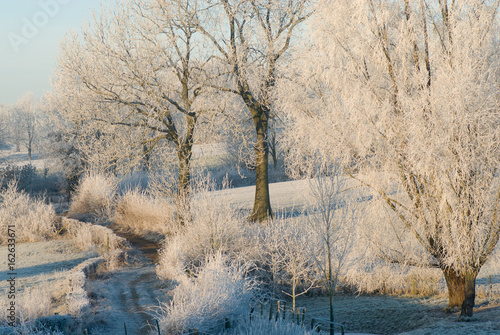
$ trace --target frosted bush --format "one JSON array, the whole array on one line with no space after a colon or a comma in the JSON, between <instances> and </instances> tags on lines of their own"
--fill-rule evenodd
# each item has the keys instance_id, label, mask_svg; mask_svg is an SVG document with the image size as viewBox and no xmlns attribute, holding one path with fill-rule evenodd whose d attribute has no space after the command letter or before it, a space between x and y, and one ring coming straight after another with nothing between
<instances>
[{"instance_id":1,"label":"frosted bush","mask_svg":"<svg viewBox=\"0 0 500 335\"><path fill-rule=\"evenodd\" d=\"M72 219L63 218L62 224L66 228L68 235L73 241L76 247L82 250L92 252L96 252L103 255L108 269L113 269L117 267L123 254L123 250L125 247L125 239L116 235L111 229L101 226Z\"/></svg>"},{"instance_id":2,"label":"frosted bush","mask_svg":"<svg viewBox=\"0 0 500 335\"><path fill-rule=\"evenodd\" d=\"M175 235L166 241L160 253L160 258L157 273L162 278L176 279L177 275L181 274L186 270L196 272L196 268L203 265L207 257L215 253L225 254L234 259L240 259L255 260L260 258L257 235L259 228L255 226L250 226L243 215L239 213L221 198L207 192L202 192L194 197L191 203L191 221L186 223L184 228Z\"/></svg>"},{"instance_id":3,"label":"frosted bush","mask_svg":"<svg viewBox=\"0 0 500 335\"><path fill-rule=\"evenodd\" d=\"M29 242L42 241L53 236L56 232L56 216L52 206L46 204L41 200L36 200L29 197L26 193L17 190L16 184L10 183L7 189L0 190L0 226L7 233L0 235L0 244L6 244L8 239L7 230L7 226L11 225L14 226L17 242Z\"/></svg>"},{"instance_id":4,"label":"frosted bush","mask_svg":"<svg viewBox=\"0 0 500 335\"><path fill-rule=\"evenodd\" d=\"M292 298L292 307L295 311L295 298L305 293L317 283L315 271L314 261L311 255L307 250L312 242L310 229L303 222L304 218L296 219L295 218L289 219L280 218L268 222L263 229L262 236L263 240L262 247L262 263L272 274L273 286L272 284L273 293L275 293L274 284L278 283L288 286L281 292Z\"/></svg>"},{"instance_id":5,"label":"frosted bush","mask_svg":"<svg viewBox=\"0 0 500 335\"><path fill-rule=\"evenodd\" d=\"M196 329L201 332L213 332L224 328L226 320L237 320L249 313L255 287L253 282L245 276L246 268L230 260L225 256L219 253L208 258L204 267L200 268L196 277L186 279L172 291L172 300L170 304L163 305L161 309L160 322L161 331L170 334L178 334L191 329Z\"/></svg>"},{"instance_id":6,"label":"frosted bush","mask_svg":"<svg viewBox=\"0 0 500 335\"><path fill-rule=\"evenodd\" d=\"M98 225L87 223L72 219L63 219L63 223L66 227L69 236L73 238L76 246L82 250L94 250L99 251L119 249L123 247L125 239L114 234L114 233L111 229Z\"/></svg>"},{"instance_id":7,"label":"frosted bush","mask_svg":"<svg viewBox=\"0 0 500 335\"><path fill-rule=\"evenodd\" d=\"M117 224L125 229L129 229L135 233L143 236L152 235L151 233L163 235L171 235L174 231L179 229L176 226L171 203L160 197L154 197L136 189L127 191L124 195L120 197L117 203L113 220Z\"/></svg>"},{"instance_id":8,"label":"frosted bush","mask_svg":"<svg viewBox=\"0 0 500 335\"><path fill-rule=\"evenodd\" d=\"M95 219L103 221L109 219L112 214L112 207L116 192L116 181L109 177L100 174L92 173L88 173L83 178L77 187L68 212L68 217L79 219Z\"/></svg>"}]
</instances>

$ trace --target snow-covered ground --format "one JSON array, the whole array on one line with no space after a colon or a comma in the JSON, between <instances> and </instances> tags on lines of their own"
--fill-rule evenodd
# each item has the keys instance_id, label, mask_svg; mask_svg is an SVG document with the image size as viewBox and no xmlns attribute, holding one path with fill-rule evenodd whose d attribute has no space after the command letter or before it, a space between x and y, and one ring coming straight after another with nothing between
<instances>
[{"instance_id":1,"label":"snow-covered ground","mask_svg":"<svg viewBox=\"0 0 500 335\"><path fill-rule=\"evenodd\" d=\"M151 329L155 329L156 325L154 319L155 313L159 304L166 301L168 288L165 284L156 277L155 264L134 249L129 252L129 258L122 268L104 274L89 283L87 289L91 298L92 309L82 317L92 320L93 326L89 327L90 334L123 334L126 326L128 334L141 335L150 334Z\"/></svg>"},{"instance_id":2,"label":"snow-covered ground","mask_svg":"<svg viewBox=\"0 0 500 335\"><path fill-rule=\"evenodd\" d=\"M302 211L304 205L306 205L309 195L308 180L298 180L296 181L291 181L275 183L269 185L271 204L271 206L276 213L284 212ZM255 186L233 188L214 192L214 196L221 197L232 204L236 208L244 210L251 210L253 206L255 195Z\"/></svg>"},{"instance_id":3,"label":"snow-covered ground","mask_svg":"<svg viewBox=\"0 0 500 335\"><path fill-rule=\"evenodd\" d=\"M15 249L15 269L11 271L7 264L7 246L0 246L0 255L4 256L0 260L1 278L5 279L0 282L0 302L4 305L9 303L8 295L10 283L6 280L12 276L15 277L15 285L16 295L14 300L18 306L18 313L25 313L29 315L39 315L44 316L56 313L67 313L67 301L64 297L68 290L68 282L73 274L72 270L84 262L97 256L95 253L76 250L74 243L69 240L58 239L50 241L27 243L17 243ZM4 318L4 310L1 314ZM16 274L11 276L12 272Z\"/></svg>"},{"instance_id":4,"label":"snow-covered ground","mask_svg":"<svg viewBox=\"0 0 500 335\"><path fill-rule=\"evenodd\" d=\"M476 303L475 316L471 322L457 322L458 314L447 314L443 312L448 302L445 292L436 297L424 298L381 296L377 295L366 296L346 295L341 294L335 298L336 321L345 324L348 331L360 331L378 334L397 334L401 333L414 335L427 334L500 334L500 245L496 249L478 275L476 290L478 294ZM300 213L310 198L309 184L307 180L300 180L270 184L271 205L275 213ZM223 197L237 208L250 211L253 205L255 186L236 188L215 192L217 196ZM307 308L307 315L328 319L328 297L301 298L296 305ZM356 186L353 181L349 181L348 187ZM490 276L492 281L491 290L489 284Z\"/></svg>"},{"instance_id":5,"label":"snow-covered ground","mask_svg":"<svg viewBox=\"0 0 500 335\"><path fill-rule=\"evenodd\" d=\"M42 170L47 167L48 161L47 159L43 159L39 153L32 153L32 158L31 163L28 159L28 152L23 147L22 150L18 152L12 149L8 149L0 150L0 168L4 168L8 166L23 166L30 163L38 169Z\"/></svg>"},{"instance_id":6,"label":"snow-covered ground","mask_svg":"<svg viewBox=\"0 0 500 335\"><path fill-rule=\"evenodd\" d=\"M348 332L358 332L378 334L397 334L401 333L414 335L431 334L500 334L500 274L498 270L500 262L500 252L496 251L478 277L478 295L474 318L469 322L457 322L457 314L445 314L443 310L447 303L447 298L445 294L429 298L378 296L362 296L338 294L335 298L336 321L345 324ZM99 334L124 334L124 322L130 334L147 334L148 329L147 324L153 322L154 307L168 298L168 288L157 279L153 263L135 254L123 268L102 275L87 286L91 308L83 317L94 325ZM18 290L22 291L26 288L40 285L56 288L67 280L68 271L96 254L77 251L70 241L54 240L54 241L18 244L16 252L17 256ZM270 184L272 210L278 215L285 213L289 215L295 213L299 221L300 214L310 197L308 180L301 180ZM253 205L255 186L213 192L214 196L221 197L243 211L250 211ZM328 318L328 303L326 297L304 297L298 300L297 305L306 308L308 317ZM6 277L6 257L0 260L2 276ZM0 284L0 295L5 296L7 283L3 280ZM6 255L6 247L0 247L0 255ZM489 289L489 275L492 279L492 293Z\"/></svg>"}]
</instances>

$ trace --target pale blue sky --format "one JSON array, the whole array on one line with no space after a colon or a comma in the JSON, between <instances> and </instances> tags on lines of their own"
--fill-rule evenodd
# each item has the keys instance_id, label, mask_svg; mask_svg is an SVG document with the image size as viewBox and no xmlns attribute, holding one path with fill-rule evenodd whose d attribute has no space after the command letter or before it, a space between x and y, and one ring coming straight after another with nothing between
<instances>
[{"instance_id":1,"label":"pale blue sky","mask_svg":"<svg viewBox=\"0 0 500 335\"><path fill-rule=\"evenodd\" d=\"M50 77L54 70L59 41L72 29L79 30L90 14L92 9L98 9L101 2L106 0L0 0L0 103L12 104L27 91L32 91L38 98L46 91L50 90Z\"/></svg>"}]
</instances>

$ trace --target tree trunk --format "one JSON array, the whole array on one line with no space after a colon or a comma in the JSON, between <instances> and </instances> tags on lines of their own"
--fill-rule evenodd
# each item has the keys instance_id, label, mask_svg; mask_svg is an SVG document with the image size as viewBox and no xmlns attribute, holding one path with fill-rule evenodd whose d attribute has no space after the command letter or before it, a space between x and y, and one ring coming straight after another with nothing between
<instances>
[{"instance_id":1,"label":"tree trunk","mask_svg":"<svg viewBox=\"0 0 500 335\"><path fill-rule=\"evenodd\" d=\"M269 151L273 161L273 169L276 170L277 168L277 151L276 134L276 130L273 128L271 128L270 134L269 147Z\"/></svg>"},{"instance_id":2,"label":"tree trunk","mask_svg":"<svg viewBox=\"0 0 500 335\"><path fill-rule=\"evenodd\" d=\"M178 189L176 202L177 212L177 218L182 225L187 221L189 221L189 197L190 189L189 191L190 181L190 172L191 150L186 150L186 147L178 151L179 168L178 177Z\"/></svg>"},{"instance_id":3,"label":"tree trunk","mask_svg":"<svg viewBox=\"0 0 500 335\"><path fill-rule=\"evenodd\" d=\"M334 314L334 310L333 297L335 289L331 283L329 283L330 287L329 292L329 309L330 331L330 335L334 335L335 331L334 330L334 321L335 323Z\"/></svg>"},{"instance_id":4,"label":"tree trunk","mask_svg":"<svg viewBox=\"0 0 500 335\"><path fill-rule=\"evenodd\" d=\"M473 309L475 302L475 280L477 276L477 271L469 271L464 274L459 273L452 269L444 269L443 273L447 284L449 296L449 307L461 307L461 316L471 317L473 314Z\"/></svg>"},{"instance_id":5,"label":"tree trunk","mask_svg":"<svg viewBox=\"0 0 500 335\"><path fill-rule=\"evenodd\" d=\"M144 171L149 172L150 168L150 162L151 152L149 148L144 144L143 147L142 167L143 172Z\"/></svg>"},{"instance_id":6,"label":"tree trunk","mask_svg":"<svg viewBox=\"0 0 500 335\"><path fill-rule=\"evenodd\" d=\"M250 220L254 222L257 221L262 222L273 217L272 209L271 209L269 192L268 171L268 159L269 151L267 135L267 121L262 113L261 117L255 116L254 119L257 135L257 139L255 147L256 161L256 188L254 205Z\"/></svg>"}]
</instances>

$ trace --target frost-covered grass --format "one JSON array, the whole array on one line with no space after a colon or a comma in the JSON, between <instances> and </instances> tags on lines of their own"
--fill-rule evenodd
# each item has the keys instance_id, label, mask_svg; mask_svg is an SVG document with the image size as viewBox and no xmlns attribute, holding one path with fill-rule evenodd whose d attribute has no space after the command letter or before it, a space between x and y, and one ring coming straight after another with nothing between
<instances>
[{"instance_id":1,"label":"frost-covered grass","mask_svg":"<svg viewBox=\"0 0 500 335\"><path fill-rule=\"evenodd\" d=\"M260 335L264 334L269 335L281 335L285 334L290 335L307 335L318 334L318 332L308 330L308 327L305 327L289 320L284 320L280 318L276 321L273 317L270 321L268 317L263 317L259 315L253 315L251 321L249 317L242 320L228 330L220 333L220 335Z\"/></svg>"},{"instance_id":2,"label":"frost-covered grass","mask_svg":"<svg viewBox=\"0 0 500 335\"><path fill-rule=\"evenodd\" d=\"M173 207L171 203L159 197L154 197L138 189L134 189L126 192L118 198L113 218L113 222L117 224L120 228L130 230L135 234L144 236L157 234L160 236L165 236L173 234L178 228L175 222L175 217L173 213Z\"/></svg>"},{"instance_id":3,"label":"frost-covered grass","mask_svg":"<svg viewBox=\"0 0 500 335\"><path fill-rule=\"evenodd\" d=\"M0 334L17 335L65 335L64 333L58 330L52 330L48 327L40 325L37 325L33 322L28 322L17 327L13 328L9 326L0 326Z\"/></svg>"},{"instance_id":4,"label":"frost-covered grass","mask_svg":"<svg viewBox=\"0 0 500 335\"><path fill-rule=\"evenodd\" d=\"M378 261L370 264L360 265L349 268L341 279L341 285L347 286L352 288L359 293L375 293L395 295L405 295L426 296L443 293L445 286L444 279L442 273L439 269L414 267L394 264L388 264L383 261Z\"/></svg>"},{"instance_id":5,"label":"frost-covered grass","mask_svg":"<svg viewBox=\"0 0 500 335\"><path fill-rule=\"evenodd\" d=\"M207 259L204 266L200 267L197 273L190 277L186 275L177 287L172 291L172 302L161 307L160 325L162 332L169 334L178 334L192 329L196 329L201 332L213 332L224 329L227 320L239 319L249 314L251 302L254 297L254 283L245 275L246 267L232 261L219 252Z\"/></svg>"},{"instance_id":6,"label":"frost-covered grass","mask_svg":"<svg viewBox=\"0 0 500 335\"><path fill-rule=\"evenodd\" d=\"M106 227L89 223L87 223L72 219L63 218L62 223L66 230L67 236L71 239L75 246L81 250L91 253L98 253L104 257L107 269L114 269L119 266L125 245L125 239L116 235L112 230Z\"/></svg>"},{"instance_id":7,"label":"frost-covered grass","mask_svg":"<svg viewBox=\"0 0 500 335\"><path fill-rule=\"evenodd\" d=\"M87 173L81 180L77 187L74 195L67 215L72 218L80 219L108 220L112 215L112 208L115 198L117 184L114 178L108 177L101 174L93 173Z\"/></svg>"},{"instance_id":8,"label":"frost-covered grass","mask_svg":"<svg viewBox=\"0 0 500 335\"><path fill-rule=\"evenodd\" d=\"M75 250L74 244L70 240L58 239L50 241L31 243L20 243L16 245L16 295L15 300L16 304L17 324L15 334L30 334L35 331L35 323L38 318L43 317L51 318L55 313L76 318L80 316L82 309L88 306L88 299L84 289L85 281L83 268L96 261L95 254ZM0 284L0 306L8 306L10 302L7 294L10 284L3 280ZM4 334L2 327L7 324L7 309L1 308L0 313L0 334ZM6 268L6 261L1 267ZM45 328L46 333L50 334L49 330Z\"/></svg>"},{"instance_id":9,"label":"frost-covered grass","mask_svg":"<svg viewBox=\"0 0 500 335\"><path fill-rule=\"evenodd\" d=\"M16 242L29 242L42 241L53 236L56 231L56 218L54 210L51 205L46 205L43 200L32 199L24 192L17 190L16 185L11 183L7 189L0 190L0 225L5 233L0 235L0 244L6 244L8 241L7 226L14 226Z\"/></svg>"},{"instance_id":10,"label":"frost-covered grass","mask_svg":"<svg viewBox=\"0 0 500 335\"><path fill-rule=\"evenodd\" d=\"M21 291L17 293L15 302L16 304L17 321L21 323L21 324L43 316L51 315L54 305L52 301L60 296L57 288L62 289L61 281L54 286L54 282L42 281L39 285L29 288L25 288ZM7 323L9 314L6 308L2 308L0 316L0 323ZM0 300L2 306L9 306L9 301L5 293Z\"/></svg>"},{"instance_id":11,"label":"frost-covered grass","mask_svg":"<svg viewBox=\"0 0 500 335\"><path fill-rule=\"evenodd\" d=\"M173 236L166 239L160 253L160 260L156 271L161 278L176 280L178 276L182 277L186 271L196 272L196 268L204 265L207 258L216 253L221 253L233 259L256 261L260 254L257 236L259 230L258 226L249 224L244 214L243 214L222 197L213 196L211 190L213 185L198 186L199 193L194 195L190 204L189 219Z\"/></svg>"}]
</instances>

